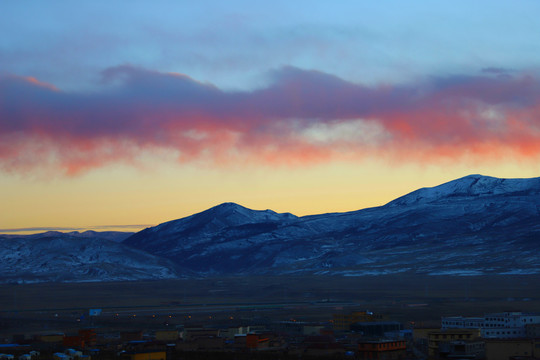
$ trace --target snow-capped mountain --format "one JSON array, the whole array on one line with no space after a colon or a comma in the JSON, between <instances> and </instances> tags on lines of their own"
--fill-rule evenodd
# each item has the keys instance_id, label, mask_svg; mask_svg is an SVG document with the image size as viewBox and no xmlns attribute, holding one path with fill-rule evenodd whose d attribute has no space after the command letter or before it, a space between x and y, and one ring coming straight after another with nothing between
<instances>
[{"instance_id":1,"label":"snow-capped mountain","mask_svg":"<svg viewBox=\"0 0 540 360\"><path fill-rule=\"evenodd\" d=\"M217 257L222 257L225 253L234 252L240 249L249 248L254 251L256 244L249 239L263 239L280 227L297 220L297 217L289 213L279 214L269 210L259 211L249 209L233 203L225 203L185 218L164 223L152 228L148 228L128 238L124 243L160 256L165 256L189 268L203 266L196 270L204 270L205 264L198 264L199 257L210 252L215 253ZM182 258L186 261L177 261Z\"/></svg>"},{"instance_id":2,"label":"snow-capped mountain","mask_svg":"<svg viewBox=\"0 0 540 360\"><path fill-rule=\"evenodd\" d=\"M0 235L0 266L1 272L0 282L85 281L107 281L175 278L180 275L176 266L170 261L113 241L130 235L132 233L104 232L65 233L50 231L45 233L25 236L7 235Z\"/></svg>"},{"instance_id":3,"label":"snow-capped mountain","mask_svg":"<svg viewBox=\"0 0 540 360\"><path fill-rule=\"evenodd\" d=\"M390 204L399 205L403 205L425 203L437 201L443 201L445 198L451 200L458 198L468 199L490 197L501 195L509 196L514 195L536 195L540 194L540 178L520 179L503 179L478 175L471 175L431 188L423 188L412 192L391 202Z\"/></svg>"},{"instance_id":4,"label":"snow-capped mountain","mask_svg":"<svg viewBox=\"0 0 540 360\"><path fill-rule=\"evenodd\" d=\"M225 203L186 218L170 221L134 234L87 232L59 233L55 232L26 236L0 235L0 281L79 281L157 279L191 275L202 276L234 274L284 274L297 273L354 276L410 272L433 275L440 274L474 275L489 274L525 274L540 273L540 178L524 179L501 179L477 175L471 175L435 187L419 189L394 200L383 206L343 213L335 213L298 217L288 213L280 214L270 210L252 210L233 203Z\"/></svg>"},{"instance_id":5,"label":"snow-capped mountain","mask_svg":"<svg viewBox=\"0 0 540 360\"><path fill-rule=\"evenodd\" d=\"M301 272L352 275L391 273L409 271L432 274L538 273L540 269L540 179L501 179L476 175L472 175L431 188L420 189L397 199L384 206L351 212L298 217L266 211L254 211L232 203L223 204L196 215L166 223L142 231L125 240L125 244L168 258L182 266L202 274L223 273L280 273Z\"/></svg>"}]
</instances>

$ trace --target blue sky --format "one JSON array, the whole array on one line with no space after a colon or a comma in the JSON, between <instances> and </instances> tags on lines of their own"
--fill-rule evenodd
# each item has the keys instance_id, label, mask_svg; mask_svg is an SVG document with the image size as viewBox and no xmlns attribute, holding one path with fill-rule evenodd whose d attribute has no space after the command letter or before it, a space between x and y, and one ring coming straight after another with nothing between
<instances>
[{"instance_id":1,"label":"blue sky","mask_svg":"<svg viewBox=\"0 0 540 360\"><path fill-rule=\"evenodd\" d=\"M30 2L3 2L0 17L0 70L5 73L35 77L63 89L91 88L98 82L100 72L109 67L128 64L159 71L184 73L200 81L210 82L222 88L243 89L264 86L267 72L285 65L331 73L353 82L369 84L403 81L416 77L454 73L473 73L487 67L524 70L537 67L540 55L540 24L535 17L540 11L540 3L532 1L508 2L496 1L450 2L411 1L404 3L390 1L370 2L346 1L337 3L305 1L286 1L267 3L244 1L215 2L111 1L73 2L68 1Z\"/></svg>"},{"instance_id":2,"label":"blue sky","mask_svg":"<svg viewBox=\"0 0 540 360\"><path fill-rule=\"evenodd\" d=\"M187 215L229 200L248 207L303 214L353 210L382 204L419 187L430 186L473 173L503 177L531 177L540 175L540 1L339 1L281 1L265 2L243 1L52 1L4 1L0 3L0 214L0 229L26 228L100 228L125 224L153 224Z\"/></svg>"}]
</instances>

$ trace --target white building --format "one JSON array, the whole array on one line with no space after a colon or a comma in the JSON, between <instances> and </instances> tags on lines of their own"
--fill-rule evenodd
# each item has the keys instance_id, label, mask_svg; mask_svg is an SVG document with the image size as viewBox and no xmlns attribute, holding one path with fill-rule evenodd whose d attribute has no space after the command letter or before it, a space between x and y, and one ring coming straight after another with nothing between
<instances>
[{"instance_id":1,"label":"white building","mask_svg":"<svg viewBox=\"0 0 540 360\"><path fill-rule=\"evenodd\" d=\"M513 312L498 313L486 314L483 318L473 317L443 317L441 320L441 329L464 328L477 328L481 329L482 338L522 338L526 337L526 325L533 324L540 324L540 315L531 313Z\"/></svg>"},{"instance_id":2,"label":"white building","mask_svg":"<svg viewBox=\"0 0 540 360\"><path fill-rule=\"evenodd\" d=\"M526 337L526 330L525 326L528 324L535 324L540 323L540 315L531 313L513 312L500 313L486 314L484 318L484 326L482 329L482 336L486 338L521 338Z\"/></svg>"},{"instance_id":3,"label":"white building","mask_svg":"<svg viewBox=\"0 0 540 360\"><path fill-rule=\"evenodd\" d=\"M484 319L483 317L464 317L458 316L456 317L443 317L441 321L441 329L445 330L446 329L460 328L461 329L483 329Z\"/></svg>"}]
</instances>

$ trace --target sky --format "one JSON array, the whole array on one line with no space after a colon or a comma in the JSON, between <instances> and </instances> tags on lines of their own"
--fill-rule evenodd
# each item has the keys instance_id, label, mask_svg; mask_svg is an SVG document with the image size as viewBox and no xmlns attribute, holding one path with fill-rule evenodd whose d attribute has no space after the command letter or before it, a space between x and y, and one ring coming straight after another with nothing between
<instances>
[{"instance_id":1,"label":"sky","mask_svg":"<svg viewBox=\"0 0 540 360\"><path fill-rule=\"evenodd\" d=\"M505 178L540 177L540 21L540 1L423 1L280 1L266 2L240 1L96 1L36 1L7 1L0 3L0 233L27 233L48 230L135 230L180 218L230 200L253 209L268 209L302 215L356 210L384 204L419 187L434 186L472 173Z\"/></svg>"}]
</instances>

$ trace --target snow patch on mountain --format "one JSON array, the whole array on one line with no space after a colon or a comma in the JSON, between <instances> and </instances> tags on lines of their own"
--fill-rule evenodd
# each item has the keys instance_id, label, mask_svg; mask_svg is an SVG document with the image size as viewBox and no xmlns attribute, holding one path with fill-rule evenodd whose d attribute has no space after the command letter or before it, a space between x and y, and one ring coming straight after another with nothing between
<instances>
[{"instance_id":1,"label":"snow patch on mountain","mask_svg":"<svg viewBox=\"0 0 540 360\"><path fill-rule=\"evenodd\" d=\"M152 255L100 237L95 238L87 234L83 235L76 233L47 232L28 236L0 236L0 271L2 275L0 282L77 281L109 281L176 278L182 276L175 265L167 260ZM112 234L106 234L102 237L107 237Z\"/></svg>"},{"instance_id":2,"label":"snow patch on mountain","mask_svg":"<svg viewBox=\"0 0 540 360\"><path fill-rule=\"evenodd\" d=\"M540 178L522 179L502 179L493 177L478 175L470 175L433 187L420 189L406 195L390 202L388 205L399 206L426 203L445 200L462 197L472 198L477 197L485 197L497 195L508 195L518 193L540 194Z\"/></svg>"}]
</instances>

